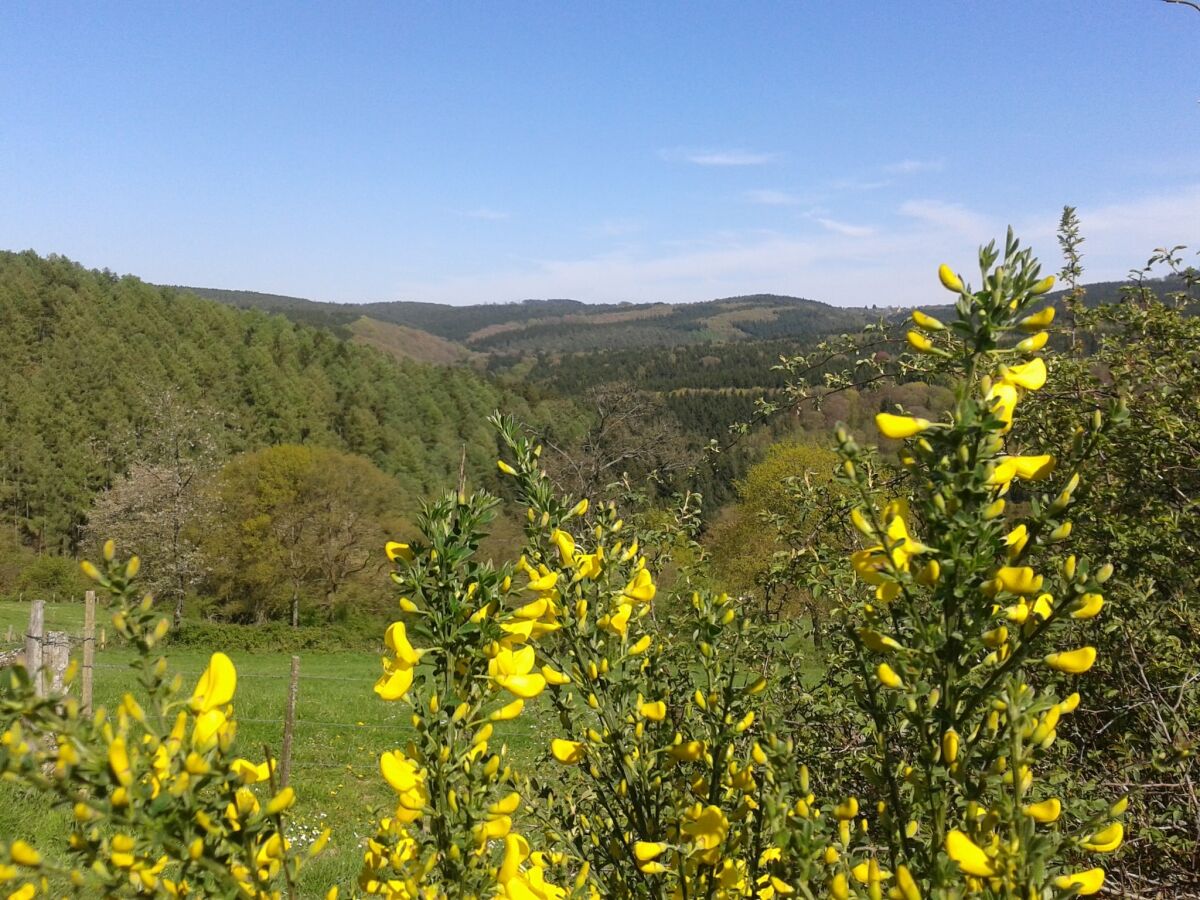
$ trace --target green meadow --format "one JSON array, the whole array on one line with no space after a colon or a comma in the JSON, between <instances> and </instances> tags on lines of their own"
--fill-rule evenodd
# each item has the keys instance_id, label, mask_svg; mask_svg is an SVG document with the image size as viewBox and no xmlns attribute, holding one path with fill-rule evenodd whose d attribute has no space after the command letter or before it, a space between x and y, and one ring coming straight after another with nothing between
<instances>
[{"instance_id":1,"label":"green meadow","mask_svg":"<svg viewBox=\"0 0 1200 900\"><path fill-rule=\"evenodd\" d=\"M350 883L358 874L362 845L379 814L390 814L395 796L379 774L378 759L382 752L403 747L411 730L404 704L381 702L371 689L380 669L380 657L370 652L300 652L300 678L290 780L298 795L288 837L299 847L307 846L327 826L333 833L326 851L305 869L300 886L303 897L320 896L329 885ZM274 755L280 752L291 656L288 652L228 652L239 673L235 709L238 722L237 754L260 761L266 744ZM43 797L6 783L0 783L0 834L27 837L40 847L62 846L69 827L69 813L53 810ZM138 691L130 665L136 654L111 643L96 655L94 705L114 708L126 691ZM504 725L514 761L531 761L540 750L535 744L539 718L535 700L523 717ZM208 663L209 651L167 647L170 669L182 675L189 690ZM83 604L46 604L47 630L64 630L75 636L82 634ZM0 603L0 644L11 623L19 643L27 625L30 603L4 601ZM108 619L101 610L97 617L98 627ZM78 648L72 648L72 659L79 658ZM78 677L71 691L78 696Z\"/></svg>"}]
</instances>

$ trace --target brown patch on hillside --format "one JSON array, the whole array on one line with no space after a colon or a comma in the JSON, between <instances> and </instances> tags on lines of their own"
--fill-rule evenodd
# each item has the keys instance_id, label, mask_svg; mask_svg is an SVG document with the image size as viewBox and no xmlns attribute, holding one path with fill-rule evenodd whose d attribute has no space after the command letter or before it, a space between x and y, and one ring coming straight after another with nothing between
<instances>
[{"instance_id":1,"label":"brown patch on hillside","mask_svg":"<svg viewBox=\"0 0 1200 900\"><path fill-rule=\"evenodd\" d=\"M577 313L536 318L526 320L493 324L472 332L464 341L469 344L499 334L522 330L535 326L547 324L569 324L573 323L610 324L647 319L661 318L671 315L673 308L670 304L657 304L650 307L632 310L623 310L597 314Z\"/></svg>"},{"instance_id":2,"label":"brown patch on hillside","mask_svg":"<svg viewBox=\"0 0 1200 900\"><path fill-rule=\"evenodd\" d=\"M459 344L430 333L407 326L390 323L364 316L349 325L353 342L373 347L395 358L439 365L454 365L469 362L476 355Z\"/></svg>"}]
</instances>

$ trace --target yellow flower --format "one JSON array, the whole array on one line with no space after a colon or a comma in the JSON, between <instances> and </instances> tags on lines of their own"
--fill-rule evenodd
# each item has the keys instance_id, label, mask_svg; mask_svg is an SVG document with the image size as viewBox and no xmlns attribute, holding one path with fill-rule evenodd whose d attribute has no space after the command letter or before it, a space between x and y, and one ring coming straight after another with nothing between
<instances>
[{"instance_id":1,"label":"yellow flower","mask_svg":"<svg viewBox=\"0 0 1200 900\"><path fill-rule=\"evenodd\" d=\"M385 644L394 654L393 658L383 660L384 673L374 686L374 692L384 700L395 700L404 696L411 686L413 679L413 669L418 663L424 651L413 648L407 637L404 622L394 622L385 633Z\"/></svg>"},{"instance_id":2,"label":"yellow flower","mask_svg":"<svg viewBox=\"0 0 1200 900\"><path fill-rule=\"evenodd\" d=\"M201 676L190 700L190 706L193 712L202 713L230 704L235 692L237 676L235 667L229 657L218 651L212 655L208 666Z\"/></svg>"},{"instance_id":3,"label":"yellow flower","mask_svg":"<svg viewBox=\"0 0 1200 900\"><path fill-rule=\"evenodd\" d=\"M1005 383L1030 391L1035 391L1044 386L1047 376L1046 366L1042 358L1036 358L1025 363L1001 368L1001 380Z\"/></svg>"},{"instance_id":4,"label":"yellow flower","mask_svg":"<svg viewBox=\"0 0 1200 900\"><path fill-rule=\"evenodd\" d=\"M1078 890L1076 896L1089 896L1098 893L1104 884L1105 876L1104 870L1100 868L1060 876L1054 880L1054 886L1064 891L1074 889Z\"/></svg>"},{"instance_id":5,"label":"yellow flower","mask_svg":"<svg viewBox=\"0 0 1200 900\"><path fill-rule=\"evenodd\" d=\"M878 884L881 880L891 878L891 873L885 870L881 870L876 860L872 858L871 860L862 862L854 866L851 871L852 874L856 880L863 884Z\"/></svg>"},{"instance_id":6,"label":"yellow flower","mask_svg":"<svg viewBox=\"0 0 1200 900\"><path fill-rule=\"evenodd\" d=\"M504 706L496 710L490 714L489 719L493 721L505 721L513 719L520 715L524 707L524 699L517 698Z\"/></svg>"},{"instance_id":7,"label":"yellow flower","mask_svg":"<svg viewBox=\"0 0 1200 900\"><path fill-rule=\"evenodd\" d=\"M1040 332L1022 340L1015 345L1015 348L1018 352L1027 353L1037 352L1044 347L1048 340L1048 333L1044 332Z\"/></svg>"},{"instance_id":8,"label":"yellow flower","mask_svg":"<svg viewBox=\"0 0 1200 900\"><path fill-rule=\"evenodd\" d=\"M884 573L887 565L887 557L881 552L883 548L879 545L863 550L856 551L851 554L851 564L859 578L869 585L882 585L885 581Z\"/></svg>"},{"instance_id":9,"label":"yellow flower","mask_svg":"<svg viewBox=\"0 0 1200 900\"><path fill-rule=\"evenodd\" d=\"M132 782L132 774L124 738L116 737L111 742L108 749L108 760L110 770L121 786L128 787Z\"/></svg>"},{"instance_id":10,"label":"yellow flower","mask_svg":"<svg viewBox=\"0 0 1200 900\"><path fill-rule=\"evenodd\" d=\"M957 863L963 873L979 877L991 877L995 875L995 869L987 854L960 830L954 829L947 836L945 840L945 849L952 860Z\"/></svg>"},{"instance_id":11,"label":"yellow flower","mask_svg":"<svg viewBox=\"0 0 1200 900\"><path fill-rule=\"evenodd\" d=\"M397 792L399 805L396 811L396 818L405 823L415 821L420 815L428 800L424 771L419 769L401 751L389 751L382 755L380 761L381 773L390 786Z\"/></svg>"},{"instance_id":12,"label":"yellow flower","mask_svg":"<svg viewBox=\"0 0 1200 900\"><path fill-rule=\"evenodd\" d=\"M934 424L925 418L901 416L888 413L878 413L875 418L877 428L884 437L892 439L904 439L912 437L930 428Z\"/></svg>"},{"instance_id":13,"label":"yellow flower","mask_svg":"<svg viewBox=\"0 0 1200 900\"><path fill-rule=\"evenodd\" d=\"M560 739L552 739L551 744L551 753L558 762L567 765L577 764L584 758L586 751L584 743Z\"/></svg>"},{"instance_id":14,"label":"yellow flower","mask_svg":"<svg viewBox=\"0 0 1200 900\"><path fill-rule=\"evenodd\" d=\"M881 663L877 669L877 676L880 682L886 687L894 689L899 689L904 686L904 682L896 672L886 663Z\"/></svg>"},{"instance_id":15,"label":"yellow flower","mask_svg":"<svg viewBox=\"0 0 1200 900\"><path fill-rule=\"evenodd\" d=\"M1031 481L1043 480L1053 473L1056 467L1056 459L1051 455L1034 455L1032 456L1007 456L999 458L988 483L993 486L1005 487L1015 478Z\"/></svg>"},{"instance_id":16,"label":"yellow flower","mask_svg":"<svg viewBox=\"0 0 1200 900\"><path fill-rule=\"evenodd\" d=\"M565 900L567 892L545 880L545 855L538 853L531 854L526 840L518 835L505 832L504 836L505 850L502 862L495 876L501 891L495 896L504 900ZM444 896L444 892L428 887L420 896L424 900L432 900L436 897ZM527 859L531 865L522 871L521 866ZM404 893L396 896L406 898L418 895ZM486 841L488 834L481 836Z\"/></svg>"},{"instance_id":17,"label":"yellow flower","mask_svg":"<svg viewBox=\"0 0 1200 900\"><path fill-rule=\"evenodd\" d=\"M1073 619L1089 619L1094 617L1099 614L1104 604L1104 599L1102 595L1098 593L1085 593L1075 604L1073 610L1070 614Z\"/></svg>"},{"instance_id":18,"label":"yellow flower","mask_svg":"<svg viewBox=\"0 0 1200 900\"><path fill-rule=\"evenodd\" d=\"M521 800L520 794L514 791L492 804L488 808L488 813L493 816L506 815L511 815L519 807Z\"/></svg>"},{"instance_id":19,"label":"yellow flower","mask_svg":"<svg viewBox=\"0 0 1200 900\"><path fill-rule=\"evenodd\" d=\"M10 847L10 855L14 863L23 866L32 868L41 865L41 855L29 844L23 840L15 840Z\"/></svg>"},{"instance_id":20,"label":"yellow flower","mask_svg":"<svg viewBox=\"0 0 1200 900\"><path fill-rule=\"evenodd\" d=\"M874 528L863 513L858 507L851 510L850 516L852 523L859 532L868 537L873 536L875 532Z\"/></svg>"},{"instance_id":21,"label":"yellow flower","mask_svg":"<svg viewBox=\"0 0 1200 900\"><path fill-rule=\"evenodd\" d=\"M1069 537L1073 529L1073 525L1070 521L1066 521L1053 529L1049 535L1049 540L1057 542L1065 540Z\"/></svg>"},{"instance_id":22,"label":"yellow flower","mask_svg":"<svg viewBox=\"0 0 1200 900\"><path fill-rule=\"evenodd\" d=\"M1031 567L1017 567L1003 566L997 572L995 581L1000 590L1023 596L1034 594L1040 590L1043 582L1043 577L1035 573Z\"/></svg>"},{"instance_id":23,"label":"yellow flower","mask_svg":"<svg viewBox=\"0 0 1200 900\"><path fill-rule=\"evenodd\" d=\"M661 721L665 718L667 709L666 704L662 701L655 701L653 702L644 702L639 705L639 713L643 716L653 721Z\"/></svg>"},{"instance_id":24,"label":"yellow flower","mask_svg":"<svg viewBox=\"0 0 1200 900\"><path fill-rule=\"evenodd\" d=\"M942 735L942 758L944 763L948 765L954 763L957 758L960 744L960 737L954 729L949 729Z\"/></svg>"},{"instance_id":25,"label":"yellow flower","mask_svg":"<svg viewBox=\"0 0 1200 900\"><path fill-rule=\"evenodd\" d=\"M1044 294L1050 290L1055 284L1055 276L1050 275L1034 284L1030 289L1030 294L1035 296Z\"/></svg>"},{"instance_id":26,"label":"yellow flower","mask_svg":"<svg viewBox=\"0 0 1200 900\"><path fill-rule=\"evenodd\" d=\"M502 473L515 476L517 472L513 467L502 460L498 460L497 463L498 468Z\"/></svg>"},{"instance_id":27,"label":"yellow flower","mask_svg":"<svg viewBox=\"0 0 1200 900\"><path fill-rule=\"evenodd\" d=\"M269 802L265 811L267 816L274 816L288 809L294 804L296 796L293 788L289 786L281 789Z\"/></svg>"},{"instance_id":28,"label":"yellow flower","mask_svg":"<svg viewBox=\"0 0 1200 900\"><path fill-rule=\"evenodd\" d=\"M1005 543L1009 548L1008 554L1010 558L1019 555L1024 549L1028 541L1029 536L1026 524L1020 524L1005 536Z\"/></svg>"},{"instance_id":29,"label":"yellow flower","mask_svg":"<svg viewBox=\"0 0 1200 900\"><path fill-rule=\"evenodd\" d=\"M858 815L859 809L859 805L856 797L851 797L835 807L834 816L839 820L852 820Z\"/></svg>"},{"instance_id":30,"label":"yellow flower","mask_svg":"<svg viewBox=\"0 0 1200 900\"><path fill-rule=\"evenodd\" d=\"M394 562L398 559L408 562L412 562L415 558L409 544L391 541L385 545L385 551L388 559Z\"/></svg>"},{"instance_id":31,"label":"yellow flower","mask_svg":"<svg viewBox=\"0 0 1200 900\"><path fill-rule=\"evenodd\" d=\"M914 323L919 327L932 331L940 331L945 329L945 325L939 320L919 310L913 310L911 316Z\"/></svg>"},{"instance_id":32,"label":"yellow flower","mask_svg":"<svg viewBox=\"0 0 1200 900\"><path fill-rule=\"evenodd\" d=\"M771 861L777 861L782 859L782 852L781 848L774 846L770 846L760 854L758 863L760 867L764 866Z\"/></svg>"},{"instance_id":33,"label":"yellow flower","mask_svg":"<svg viewBox=\"0 0 1200 900\"><path fill-rule=\"evenodd\" d=\"M385 658L384 663L385 673L377 681L374 687L375 693L383 699L388 701L398 699L404 696L411 686L413 679L412 667L398 666L391 661Z\"/></svg>"},{"instance_id":34,"label":"yellow flower","mask_svg":"<svg viewBox=\"0 0 1200 900\"><path fill-rule=\"evenodd\" d=\"M901 900L921 900L921 894L908 868L903 864L898 866L896 871L897 887L900 890Z\"/></svg>"},{"instance_id":35,"label":"yellow flower","mask_svg":"<svg viewBox=\"0 0 1200 900\"><path fill-rule=\"evenodd\" d=\"M572 564L575 558L576 546L572 535L565 531L556 528L552 532L550 538L558 549L561 557L564 564Z\"/></svg>"},{"instance_id":36,"label":"yellow flower","mask_svg":"<svg viewBox=\"0 0 1200 900\"><path fill-rule=\"evenodd\" d=\"M512 823L511 816L501 815L487 820L476 826L475 833L481 845L489 840L503 838L510 834Z\"/></svg>"},{"instance_id":37,"label":"yellow flower","mask_svg":"<svg viewBox=\"0 0 1200 900\"><path fill-rule=\"evenodd\" d=\"M1042 480L1052 474L1056 465L1056 460L1052 455L1045 454L1041 455L1004 457L1005 462L1012 464L1015 469L1016 477L1026 480L1035 481Z\"/></svg>"},{"instance_id":38,"label":"yellow flower","mask_svg":"<svg viewBox=\"0 0 1200 900\"><path fill-rule=\"evenodd\" d=\"M1023 807L1023 812L1039 823L1047 824L1055 822L1061 814L1061 802L1056 798L1051 798L1040 802L1027 805Z\"/></svg>"},{"instance_id":39,"label":"yellow flower","mask_svg":"<svg viewBox=\"0 0 1200 900\"><path fill-rule=\"evenodd\" d=\"M1050 668L1068 674L1081 674L1087 672L1095 662L1096 656L1096 649L1090 646L1086 646L1072 651L1047 654L1044 660Z\"/></svg>"},{"instance_id":40,"label":"yellow flower","mask_svg":"<svg viewBox=\"0 0 1200 900\"><path fill-rule=\"evenodd\" d=\"M229 768L241 779L243 784L253 784L269 780L270 775L268 763L256 764L244 758L234 759Z\"/></svg>"},{"instance_id":41,"label":"yellow flower","mask_svg":"<svg viewBox=\"0 0 1200 900\"><path fill-rule=\"evenodd\" d=\"M1085 849L1093 852L1106 853L1112 852L1119 848L1123 841L1124 832L1123 825L1119 822L1113 822L1102 830L1089 836L1081 842L1081 846Z\"/></svg>"},{"instance_id":42,"label":"yellow flower","mask_svg":"<svg viewBox=\"0 0 1200 900\"><path fill-rule=\"evenodd\" d=\"M654 599L656 592L656 587L650 574L646 569L641 568L623 590L623 596L640 603L647 603Z\"/></svg>"},{"instance_id":43,"label":"yellow flower","mask_svg":"<svg viewBox=\"0 0 1200 900\"><path fill-rule=\"evenodd\" d=\"M640 655L645 652L650 648L652 640L649 634L644 636L628 648L628 653L632 656Z\"/></svg>"},{"instance_id":44,"label":"yellow flower","mask_svg":"<svg viewBox=\"0 0 1200 900\"><path fill-rule=\"evenodd\" d=\"M571 677L559 671L548 665L541 666L541 672L547 683L551 685L563 685L571 683Z\"/></svg>"},{"instance_id":45,"label":"yellow flower","mask_svg":"<svg viewBox=\"0 0 1200 900\"><path fill-rule=\"evenodd\" d=\"M941 264L938 270L938 277L944 287L951 292L960 293L965 289L962 281L947 264Z\"/></svg>"},{"instance_id":46,"label":"yellow flower","mask_svg":"<svg viewBox=\"0 0 1200 900\"><path fill-rule=\"evenodd\" d=\"M989 404L992 412L1003 425L1000 433L1007 433L1011 430L1013 417L1018 398L1017 389L1011 385L1000 381L991 388L985 398Z\"/></svg>"},{"instance_id":47,"label":"yellow flower","mask_svg":"<svg viewBox=\"0 0 1200 900\"><path fill-rule=\"evenodd\" d=\"M627 602L618 604L617 612L607 618L608 620L605 626L608 630L622 637L626 636L628 625L628 621L632 612L632 608Z\"/></svg>"},{"instance_id":48,"label":"yellow flower","mask_svg":"<svg viewBox=\"0 0 1200 900\"><path fill-rule=\"evenodd\" d=\"M583 579L594 580L600 575L603 570L604 553L602 547L598 547L596 552L592 554L581 554L576 557L575 564L577 571L574 581L578 581Z\"/></svg>"},{"instance_id":49,"label":"yellow flower","mask_svg":"<svg viewBox=\"0 0 1200 900\"><path fill-rule=\"evenodd\" d=\"M701 758L704 753L704 743L694 740L677 744L670 747L667 752L674 760L682 762L693 762Z\"/></svg>"},{"instance_id":50,"label":"yellow flower","mask_svg":"<svg viewBox=\"0 0 1200 900\"><path fill-rule=\"evenodd\" d=\"M1035 332L1045 328L1052 323L1055 317L1056 309L1052 306L1048 306L1038 312L1025 317L1017 323L1017 327L1026 332Z\"/></svg>"},{"instance_id":51,"label":"yellow flower","mask_svg":"<svg viewBox=\"0 0 1200 900\"><path fill-rule=\"evenodd\" d=\"M929 551L929 548L917 541L908 531L905 519L908 511L907 504L903 502L894 502L884 511L887 524L885 544L889 551L892 560L897 569L907 571L912 557Z\"/></svg>"},{"instance_id":52,"label":"yellow flower","mask_svg":"<svg viewBox=\"0 0 1200 900\"><path fill-rule=\"evenodd\" d=\"M502 649L489 663L489 674L497 685L522 699L531 699L541 694L546 685L546 679L540 674L531 672L536 661L535 650L530 646L526 646L514 651L507 648Z\"/></svg>"},{"instance_id":53,"label":"yellow flower","mask_svg":"<svg viewBox=\"0 0 1200 900\"><path fill-rule=\"evenodd\" d=\"M227 727L229 721L223 710L213 709L201 714L196 718L192 738L192 746L202 752L210 749Z\"/></svg>"},{"instance_id":54,"label":"yellow flower","mask_svg":"<svg viewBox=\"0 0 1200 900\"><path fill-rule=\"evenodd\" d=\"M709 805L701 809L698 813L682 824L681 831L686 836L701 850L712 850L716 848L724 841L729 829L729 823L723 812L717 806Z\"/></svg>"},{"instance_id":55,"label":"yellow flower","mask_svg":"<svg viewBox=\"0 0 1200 900\"><path fill-rule=\"evenodd\" d=\"M534 578L532 573L530 582L526 587L527 590L538 592L544 592L553 590L558 580L558 573L554 572L550 572Z\"/></svg>"},{"instance_id":56,"label":"yellow flower","mask_svg":"<svg viewBox=\"0 0 1200 900\"><path fill-rule=\"evenodd\" d=\"M928 337L916 331L911 330L906 333L907 343L918 352L929 353L933 351L933 343Z\"/></svg>"},{"instance_id":57,"label":"yellow flower","mask_svg":"<svg viewBox=\"0 0 1200 900\"><path fill-rule=\"evenodd\" d=\"M634 855L638 862L647 862L656 859L668 849L668 844L657 842L636 841L634 847Z\"/></svg>"},{"instance_id":58,"label":"yellow flower","mask_svg":"<svg viewBox=\"0 0 1200 900\"><path fill-rule=\"evenodd\" d=\"M902 645L893 638L886 636L867 628L863 628L858 630L858 634L864 645L874 652L880 653L884 653L894 650L902 649Z\"/></svg>"}]
</instances>

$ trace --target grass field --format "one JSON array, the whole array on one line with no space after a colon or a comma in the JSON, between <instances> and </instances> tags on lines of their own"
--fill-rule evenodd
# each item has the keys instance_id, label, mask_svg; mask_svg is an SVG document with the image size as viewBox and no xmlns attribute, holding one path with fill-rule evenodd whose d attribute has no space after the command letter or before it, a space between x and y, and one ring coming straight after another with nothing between
<instances>
[{"instance_id":1,"label":"grass field","mask_svg":"<svg viewBox=\"0 0 1200 900\"><path fill-rule=\"evenodd\" d=\"M361 846L380 810L390 815L395 797L378 772L379 754L403 746L410 732L404 705L380 702L371 689L381 667L378 655L360 652L301 654L301 674L291 781L298 794L289 838L304 847L327 825L334 831L328 850L308 867L299 886L303 897L319 897L330 884L348 884L356 877L361 860ZM237 754L261 760L264 742L279 753L290 662L289 653L230 653L240 676L234 705L238 721ZM0 782L0 838L27 837L45 851L62 844L67 833L68 814L51 810L42 799ZM97 653L95 676L95 704L112 708L126 691L133 689L130 650L111 646ZM530 761L543 750L532 739L538 732L536 708L509 725L506 738L515 762ZM81 634L82 604L46 604L47 630L65 630L74 635ZM209 653L183 649L169 652L171 668L183 675L190 687L207 664ZM0 644L11 624L19 642L28 622L29 603L0 602Z\"/></svg>"}]
</instances>

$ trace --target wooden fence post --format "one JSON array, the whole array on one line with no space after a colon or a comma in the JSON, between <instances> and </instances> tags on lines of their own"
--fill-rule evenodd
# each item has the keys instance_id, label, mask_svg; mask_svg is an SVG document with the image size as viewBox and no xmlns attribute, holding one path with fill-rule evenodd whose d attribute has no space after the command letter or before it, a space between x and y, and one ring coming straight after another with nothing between
<instances>
[{"instance_id":1,"label":"wooden fence post","mask_svg":"<svg viewBox=\"0 0 1200 900\"><path fill-rule=\"evenodd\" d=\"M286 787L289 782L298 689L300 660L299 656L293 655L291 659L289 688L286 702L280 765L280 788Z\"/></svg>"},{"instance_id":2,"label":"wooden fence post","mask_svg":"<svg viewBox=\"0 0 1200 900\"><path fill-rule=\"evenodd\" d=\"M42 643L44 635L44 604L42 600L34 600L32 603L27 631L25 637L25 666L33 681L36 695L40 697L45 696L45 685L42 675Z\"/></svg>"},{"instance_id":3,"label":"wooden fence post","mask_svg":"<svg viewBox=\"0 0 1200 900\"><path fill-rule=\"evenodd\" d=\"M68 633L63 631L51 631L46 634L44 650L44 678L48 678L48 691L58 694L63 690L66 670L68 666L70 649Z\"/></svg>"},{"instance_id":4,"label":"wooden fence post","mask_svg":"<svg viewBox=\"0 0 1200 900\"><path fill-rule=\"evenodd\" d=\"M88 590L85 595L85 606L83 644L82 675L82 693L81 702L82 712L85 717L90 716L92 711L95 644L95 611L96 597L95 592Z\"/></svg>"}]
</instances>

